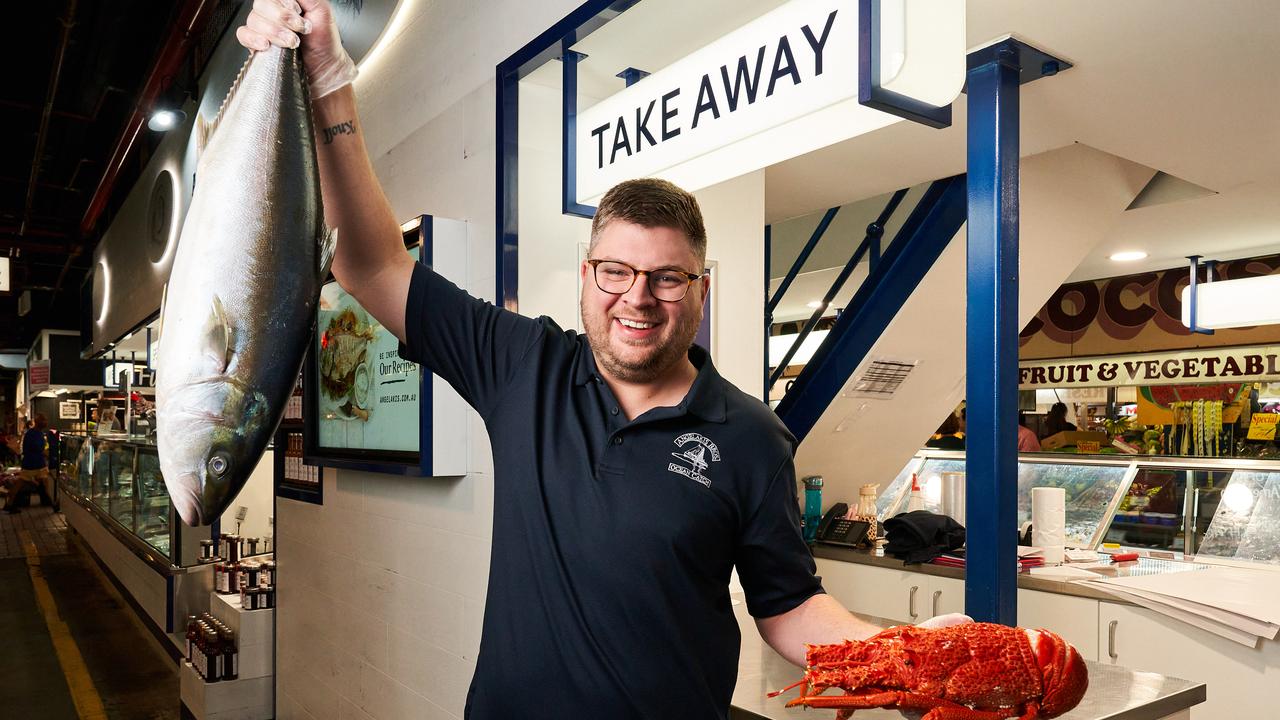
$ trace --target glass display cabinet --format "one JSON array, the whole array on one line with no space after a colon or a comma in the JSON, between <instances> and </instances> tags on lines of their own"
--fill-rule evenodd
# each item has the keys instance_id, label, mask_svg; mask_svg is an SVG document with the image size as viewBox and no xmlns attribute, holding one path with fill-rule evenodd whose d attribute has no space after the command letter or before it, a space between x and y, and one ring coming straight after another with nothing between
<instances>
[{"instance_id":1,"label":"glass display cabinet","mask_svg":"<svg viewBox=\"0 0 1280 720\"><path fill-rule=\"evenodd\" d=\"M181 521L173 508L160 470L157 451L152 442L64 435L59 477L61 491L95 514L101 523L144 555L167 566L185 567L198 564L199 539L211 537L209 528L192 528Z\"/></svg>"},{"instance_id":2,"label":"glass display cabinet","mask_svg":"<svg viewBox=\"0 0 1280 720\"><path fill-rule=\"evenodd\" d=\"M1223 458L1207 459L1119 456L1053 456L1045 454L1022 454L1018 464L1018 525L1030 520L1032 487L1060 487L1066 491L1066 542L1071 547L1096 548L1105 542L1182 557L1280 565L1280 462ZM918 475L926 510L941 513L941 475L946 472L965 472L964 452L922 451L885 487L876 503L882 521L906 510L912 472Z\"/></svg>"}]
</instances>

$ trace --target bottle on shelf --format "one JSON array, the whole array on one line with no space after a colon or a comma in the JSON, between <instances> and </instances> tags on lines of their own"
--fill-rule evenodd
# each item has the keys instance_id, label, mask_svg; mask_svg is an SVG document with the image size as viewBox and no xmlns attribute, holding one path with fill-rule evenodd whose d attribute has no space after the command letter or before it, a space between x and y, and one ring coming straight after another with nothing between
<instances>
[{"instance_id":1,"label":"bottle on shelf","mask_svg":"<svg viewBox=\"0 0 1280 720\"><path fill-rule=\"evenodd\" d=\"M912 485L908 503L907 511L911 512L925 509L924 504L924 499L921 490L917 473L912 473Z\"/></svg>"},{"instance_id":2,"label":"bottle on shelf","mask_svg":"<svg viewBox=\"0 0 1280 720\"><path fill-rule=\"evenodd\" d=\"M238 679L238 653L235 635L230 629L224 627L219 630L222 650L222 679L228 681Z\"/></svg>"},{"instance_id":3,"label":"bottle on shelf","mask_svg":"<svg viewBox=\"0 0 1280 720\"><path fill-rule=\"evenodd\" d=\"M222 650L217 631L210 627L205 634L207 665L205 681L211 683L222 681L223 661Z\"/></svg>"},{"instance_id":4,"label":"bottle on shelf","mask_svg":"<svg viewBox=\"0 0 1280 720\"><path fill-rule=\"evenodd\" d=\"M185 656L187 661L192 661L196 644L197 630L197 617L194 615L189 615L187 620L185 636L186 640L186 652Z\"/></svg>"},{"instance_id":5,"label":"bottle on shelf","mask_svg":"<svg viewBox=\"0 0 1280 720\"><path fill-rule=\"evenodd\" d=\"M856 512L853 519L866 521L868 525L867 542L873 546L878 535L878 515L876 500L878 486L874 483L860 485L859 494L859 500Z\"/></svg>"}]
</instances>

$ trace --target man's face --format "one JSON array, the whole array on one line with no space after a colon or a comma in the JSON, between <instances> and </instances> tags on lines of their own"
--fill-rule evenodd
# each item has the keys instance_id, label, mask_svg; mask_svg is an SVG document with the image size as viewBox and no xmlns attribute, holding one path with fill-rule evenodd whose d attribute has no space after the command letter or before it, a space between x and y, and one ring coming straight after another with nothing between
<instances>
[{"instance_id":1,"label":"man's face","mask_svg":"<svg viewBox=\"0 0 1280 720\"><path fill-rule=\"evenodd\" d=\"M704 300L709 289L707 277L693 282L683 300L672 302L658 301L650 291L647 274L637 276L630 290L620 295L606 293L597 286L592 266L584 262L581 269L582 289L581 312L588 339L600 369L621 381L643 383L655 380L684 360L702 319ZM648 228L619 220L608 223L601 232L590 258L621 262L639 270L673 270L700 275L704 269L683 232L670 228Z\"/></svg>"}]
</instances>

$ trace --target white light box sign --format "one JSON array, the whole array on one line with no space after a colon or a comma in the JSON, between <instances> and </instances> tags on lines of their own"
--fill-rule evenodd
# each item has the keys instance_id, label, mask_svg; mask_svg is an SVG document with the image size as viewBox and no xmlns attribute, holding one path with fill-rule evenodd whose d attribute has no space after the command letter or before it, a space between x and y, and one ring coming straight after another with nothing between
<instances>
[{"instance_id":1,"label":"white light box sign","mask_svg":"<svg viewBox=\"0 0 1280 720\"><path fill-rule=\"evenodd\" d=\"M857 0L793 0L581 112L576 127L578 201L591 204L616 183L630 178L652 176L667 178L691 192L901 121L899 117L859 105L859 21ZM961 0L883 0L881 18L881 88L936 106L946 106L959 94L965 79L965 3Z\"/></svg>"}]
</instances>

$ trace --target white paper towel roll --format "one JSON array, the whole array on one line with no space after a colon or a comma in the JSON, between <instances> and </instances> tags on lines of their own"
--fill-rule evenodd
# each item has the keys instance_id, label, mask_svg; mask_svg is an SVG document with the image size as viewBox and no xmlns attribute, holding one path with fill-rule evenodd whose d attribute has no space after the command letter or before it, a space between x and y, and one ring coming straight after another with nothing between
<instances>
[{"instance_id":1,"label":"white paper towel roll","mask_svg":"<svg viewBox=\"0 0 1280 720\"><path fill-rule=\"evenodd\" d=\"M1043 556L1046 564L1053 565L1062 564L1065 541L1065 490L1061 488L1036 487L1031 489L1032 511L1032 544L1043 549Z\"/></svg>"}]
</instances>

